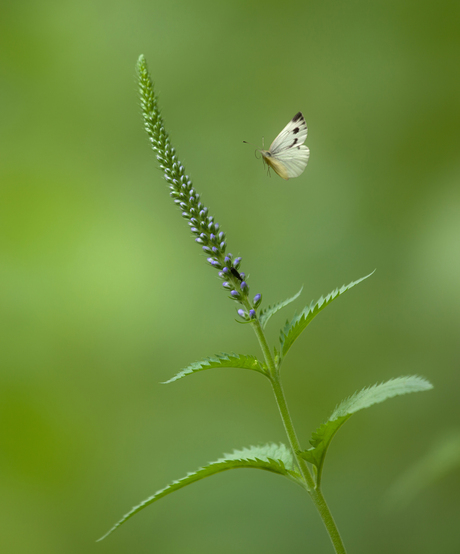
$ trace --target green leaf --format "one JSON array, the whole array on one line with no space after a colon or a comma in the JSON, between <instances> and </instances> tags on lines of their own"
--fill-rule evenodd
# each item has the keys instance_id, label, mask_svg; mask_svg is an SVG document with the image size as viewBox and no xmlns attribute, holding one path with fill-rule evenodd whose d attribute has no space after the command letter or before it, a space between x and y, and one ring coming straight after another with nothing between
<instances>
[{"instance_id":1,"label":"green leaf","mask_svg":"<svg viewBox=\"0 0 460 554\"><path fill-rule=\"evenodd\" d=\"M315 466L317 470L316 475L316 479L317 485L320 485L321 481L322 470L327 450L336 432L351 415L350 414L332 421L330 420L319 427L312 435L310 442L313 448L299 453L304 459Z\"/></svg>"},{"instance_id":2,"label":"green leaf","mask_svg":"<svg viewBox=\"0 0 460 554\"><path fill-rule=\"evenodd\" d=\"M302 286L298 293L291 297L285 300L261 310L259 317L260 324L264 329L268 321L276 312L280 310L284 307L288 305L299 297L303 289Z\"/></svg>"},{"instance_id":3,"label":"green leaf","mask_svg":"<svg viewBox=\"0 0 460 554\"><path fill-rule=\"evenodd\" d=\"M241 450L236 450L229 454L224 454L224 457L201 468L172 483L154 494L133 508L102 537L98 541L102 540L133 516L152 503L175 491L206 477L232 469L243 468L253 468L265 470L285 476L296 482L301 478L295 467L292 452L283 444L270 443L262 446L245 448Z\"/></svg>"},{"instance_id":4,"label":"green leaf","mask_svg":"<svg viewBox=\"0 0 460 554\"><path fill-rule=\"evenodd\" d=\"M409 376L392 379L384 383L375 385L357 392L350 397L344 400L334 411L327 422L320 426L313 434L310 443L313 448L299 453L306 460L316 466L317 470L317 484L320 484L323 465L327 450L335 434L338 430L352 414L362 409L369 407L374 404L382 402L388 398L413 392L424 391L433 388L430 382L418 376Z\"/></svg>"},{"instance_id":5,"label":"green leaf","mask_svg":"<svg viewBox=\"0 0 460 554\"><path fill-rule=\"evenodd\" d=\"M291 322L287 322L280 334L281 354L284 357L287 353L294 342L313 319L316 315L332 302L336 298L359 283L371 276L374 272L360 279L333 291L325 297L321 297L316 303L313 302L308 306L298 315L293 318Z\"/></svg>"},{"instance_id":6,"label":"green leaf","mask_svg":"<svg viewBox=\"0 0 460 554\"><path fill-rule=\"evenodd\" d=\"M342 402L334 411L329 419L334 420L346 415L355 413L360 410L369 407L374 404L382 402L387 399L395 396L433 389L432 384L427 380L417 376L406 376L392 379L386 382L369 387L357 392L347 399Z\"/></svg>"},{"instance_id":7,"label":"green leaf","mask_svg":"<svg viewBox=\"0 0 460 554\"><path fill-rule=\"evenodd\" d=\"M257 371L265 375L267 375L263 368L262 363L257 360L254 356L222 353L212 357L208 357L201 361L195 362L183 369L173 377L167 381L163 382L163 384L167 384L173 382L186 376L197 372L212 368L221 368L225 367L242 368Z\"/></svg>"}]
</instances>

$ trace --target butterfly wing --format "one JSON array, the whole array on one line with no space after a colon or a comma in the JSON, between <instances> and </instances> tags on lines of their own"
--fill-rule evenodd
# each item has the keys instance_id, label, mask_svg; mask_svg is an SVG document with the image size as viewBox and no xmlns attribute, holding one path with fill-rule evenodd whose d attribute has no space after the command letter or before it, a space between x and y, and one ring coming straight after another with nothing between
<instances>
[{"instance_id":1,"label":"butterfly wing","mask_svg":"<svg viewBox=\"0 0 460 554\"><path fill-rule=\"evenodd\" d=\"M277 173L281 177L286 180L288 180L289 176L287 168L283 163L278 161L275 157L272 157L269 151L265 151L261 150L262 155L263 157L263 161Z\"/></svg>"},{"instance_id":2,"label":"butterfly wing","mask_svg":"<svg viewBox=\"0 0 460 554\"><path fill-rule=\"evenodd\" d=\"M273 141L264 159L275 171L279 175L286 180L301 175L307 164L309 157L309 149L303 145L307 137L307 125L304 117L302 113L298 112Z\"/></svg>"},{"instance_id":3,"label":"butterfly wing","mask_svg":"<svg viewBox=\"0 0 460 554\"><path fill-rule=\"evenodd\" d=\"M309 148L303 145L299 145L280 152L274 155L270 160L272 162L272 166L279 175L286 179L297 177L301 175L305 169L309 158ZM284 170L283 173L287 174L287 178L283 175L273 166L273 161L279 166L283 166Z\"/></svg>"}]
</instances>

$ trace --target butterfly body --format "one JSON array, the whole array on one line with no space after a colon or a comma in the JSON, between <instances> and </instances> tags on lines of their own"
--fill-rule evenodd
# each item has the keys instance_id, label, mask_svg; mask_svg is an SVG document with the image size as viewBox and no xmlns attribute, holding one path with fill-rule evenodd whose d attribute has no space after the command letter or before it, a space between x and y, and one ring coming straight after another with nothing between
<instances>
[{"instance_id":1,"label":"butterfly body","mask_svg":"<svg viewBox=\"0 0 460 554\"><path fill-rule=\"evenodd\" d=\"M270 167L281 177L286 180L290 178L301 176L307 164L309 157L309 149L303 144L307 137L308 129L304 117L299 111L274 140L268 150L259 150L265 163Z\"/></svg>"}]
</instances>

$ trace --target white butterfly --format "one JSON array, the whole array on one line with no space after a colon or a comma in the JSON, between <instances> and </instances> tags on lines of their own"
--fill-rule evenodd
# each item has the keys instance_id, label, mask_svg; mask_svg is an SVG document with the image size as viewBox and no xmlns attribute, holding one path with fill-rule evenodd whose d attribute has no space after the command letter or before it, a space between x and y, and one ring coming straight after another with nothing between
<instances>
[{"instance_id":1,"label":"white butterfly","mask_svg":"<svg viewBox=\"0 0 460 554\"><path fill-rule=\"evenodd\" d=\"M308 131L306 122L302 113L298 112L273 141L269 150L259 150L263 157L263 161L277 173L281 177L286 180L300 176L305 169L309 158L309 149L303 144L306 140Z\"/></svg>"}]
</instances>

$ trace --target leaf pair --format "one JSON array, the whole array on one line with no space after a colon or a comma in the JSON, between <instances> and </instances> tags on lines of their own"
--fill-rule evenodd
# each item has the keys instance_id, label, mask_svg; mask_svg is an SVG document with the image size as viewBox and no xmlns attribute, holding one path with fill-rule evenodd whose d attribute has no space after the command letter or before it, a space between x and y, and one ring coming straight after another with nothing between
<instances>
[{"instance_id":1,"label":"leaf pair","mask_svg":"<svg viewBox=\"0 0 460 554\"><path fill-rule=\"evenodd\" d=\"M280 336L281 350L280 354L281 358L285 356L294 342L306 328L316 315L342 294L369 277L374 273L372 273L360 279L333 291L325 297L321 297L317 302L313 302L303 310L300 314L295 316L290 322L286 322L285 326L280 332ZM191 364L182 370L163 384L167 384L173 382L187 376L207 369L228 367L255 370L267 376L266 365L255 357L250 355L221 353L212 357L207 357L200 361ZM259 317L259 322L264 329L270 318L277 312L291 303L299 297L303 289L303 286L295 295L285 300L261 310Z\"/></svg>"},{"instance_id":2,"label":"leaf pair","mask_svg":"<svg viewBox=\"0 0 460 554\"><path fill-rule=\"evenodd\" d=\"M282 475L304 487L304 483L296 465L291 450L283 444L270 443L263 446L245 448L241 450L237 450L187 475L155 493L133 508L102 537L98 541L106 537L137 513L151 504L173 492L202 479L231 469L248 468L261 469ZM416 376L410 376L393 379L381 384L361 390L342 402L334 411L328 421L324 424L314 433L310 442L313 448L299 453L304 459L312 464L317 468L316 482L317 489L320 485L322 470L326 453L332 439L337 431L353 413L394 396L431 389L432 385L426 380Z\"/></svg>"}]
</instances>

